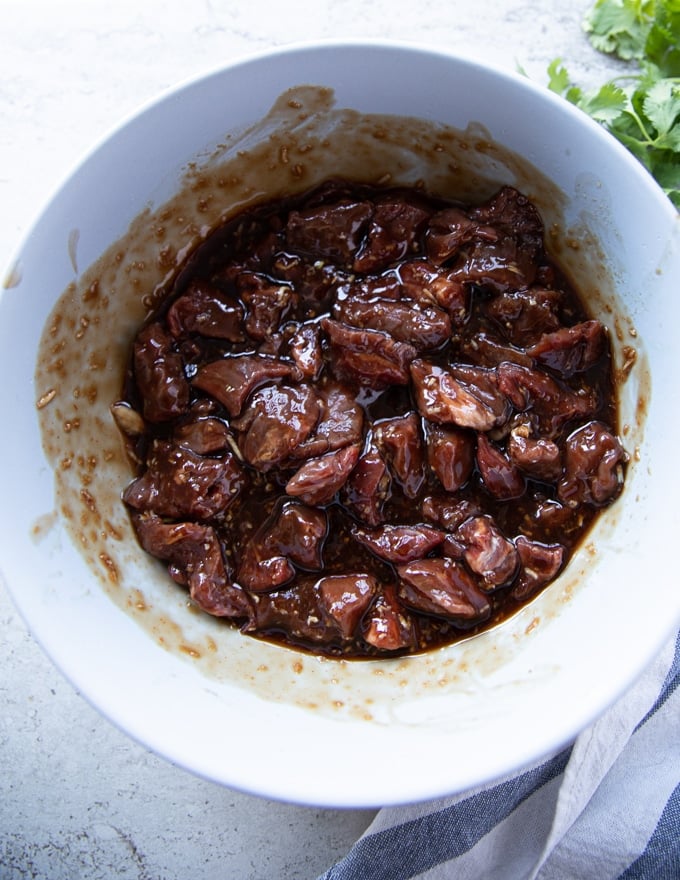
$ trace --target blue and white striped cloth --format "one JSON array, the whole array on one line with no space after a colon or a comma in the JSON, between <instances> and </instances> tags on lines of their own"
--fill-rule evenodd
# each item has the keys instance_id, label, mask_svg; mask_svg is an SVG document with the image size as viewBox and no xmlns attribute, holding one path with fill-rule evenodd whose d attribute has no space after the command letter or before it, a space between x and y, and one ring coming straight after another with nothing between
<instances>
[{"instance_id":1,"label":"blue and white striped cloth","mask_svg":"<svg viewBox=\"0 0 680 880\"><path fill-rule=\"evenodd\" d=\"M381 810L366 832L344 859L328 870L319 880L542 880L680 880L680 633L644 674L634 687L615 705L562 752L492 786L429 803Z\"/></svg>"}]
</instances>

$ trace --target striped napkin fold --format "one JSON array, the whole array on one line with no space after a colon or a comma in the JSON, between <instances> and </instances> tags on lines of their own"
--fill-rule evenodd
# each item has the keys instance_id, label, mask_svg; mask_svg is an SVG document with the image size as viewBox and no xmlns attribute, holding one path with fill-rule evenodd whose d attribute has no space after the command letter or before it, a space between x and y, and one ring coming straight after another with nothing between
<instances>
[{"instance_id":1,"label":"striped napkin fold","mask_svg":"<svg viewBox=\"0 0 680 880\"><path fill-rule=\"evenodd\" d=\"M680 880L680 636L679 632L633 687L568 748L514 775L454 797L414 805L382 809L345 858L329 869L319 880L549 880Z\"/></svg>"}]
</instances>

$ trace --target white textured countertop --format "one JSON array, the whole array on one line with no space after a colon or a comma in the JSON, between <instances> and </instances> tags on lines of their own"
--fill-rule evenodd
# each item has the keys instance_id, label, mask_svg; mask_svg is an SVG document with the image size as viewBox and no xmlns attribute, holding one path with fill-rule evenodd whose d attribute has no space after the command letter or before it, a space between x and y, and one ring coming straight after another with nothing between
<instances>
[{"instance_id":1,"label":"white textured countertop","mask_svg":"<svg viewBox=\"0 0 680 880\"><path fill-rule=\"evenodd\" d=\"M579 26L589 0L423 0L419 4L395 0L290 0L286 4L263 0L197 0L192 4L175 0L58 0L0 0L0 271L4 271L20 241L47 198L81 156L121 120L168 87L244 55L276 45L319 38L372 37L415 41L452 49L514 69L518 64L541 82L549 60L561 55L580 83L599 81L609 63L592 50ZM225 789L192 776L146 751L100 717L59 674L34 642L0 582L0 879L147 878L157 880L224 878L314 878L344 853L371 820L372 812L313 809L272 802Z\"/></svg>"}]
</instances>

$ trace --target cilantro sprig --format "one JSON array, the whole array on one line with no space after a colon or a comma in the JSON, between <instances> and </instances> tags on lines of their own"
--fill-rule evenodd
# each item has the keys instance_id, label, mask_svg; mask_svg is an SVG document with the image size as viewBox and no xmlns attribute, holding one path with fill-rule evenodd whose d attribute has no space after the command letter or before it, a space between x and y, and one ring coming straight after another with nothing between
<instances>
[{"instance_id":1,"label":"cilantro sprig","mask_svg":"<svg viewBox=\"0 0 680 880\"><path fill-rule=\"evenodd\" d=\"M584 18L583 26L594 48L629 63L626 71L596 89L585 91L573 82L561 58L554 59L548 68L548 87L591 116L627 147L652 174L676 207L680 209L680 0L597 0Z\"/></svg>"}]
</instances>

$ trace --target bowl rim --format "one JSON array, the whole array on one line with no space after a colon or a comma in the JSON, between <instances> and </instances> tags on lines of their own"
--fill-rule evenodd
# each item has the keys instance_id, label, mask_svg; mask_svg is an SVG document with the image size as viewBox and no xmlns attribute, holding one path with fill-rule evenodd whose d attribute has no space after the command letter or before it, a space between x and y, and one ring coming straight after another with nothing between
<instances>
[{"instance_id":1,"label":"bowl rim","mask_svg":"<svg viewBox=\"0 0 680 880\"><path fill-rule=\"evenodd\" d=\"M239 68L254 66L285 56L332 51L363 50L378 50L400 53L423 54L465 65L473 71L482 71L514 82L559 107L561 111L572 115L579 125L588 127L593 136L606 140L608 147L625 156L632 173L638 173L646 186L656 190L659 210L664 210L664 202L670 218L677 215L675 208L643 166L616 140L581 111L547 89L518 74L467 55L415 42L366 38L357 40L340 40L332 39L292 43L243 55L227 63L195 75L167 88L132 111L106 132L80 157L48 196L17 247L7 271L7 278L18 263L36 226L47 209L70 184L82 165L95 159L102 146L124 131L130 123L160 103L175 98L184 91L199 85L207 79L220 76ZM0 563L0 576L27 626L50 659L99 712L137 741L198 775L243 790L269 797L309 804L348 807L378 806L400 803L414 799L423 800L452 793L447 785L406 793L402 796L386 791L377 802L372 792L359 794L346 792L328 799L313 793L315 785L300 786L297 791L291 791L286 782L277 788L274 784L252 783L241 775L217 780L212 769L197 762L187 763L179 753L168 753L161 742L155 742L148 732L129 723L121 723L115 711L109 711L91 691L86 680L67 664L62 665L50 639L42 637L25 614L21 600L4 574ZM549 752L562 747L608 707L602 704L596 712L576 713L570 725L564 725L562 735L539 757L544 758ZM679 606L677 619L671 618L659 630L658 646L647 658L649 664L678 626L680 614ZM620 681L610 695L609 706L628 688L643 670L639 669L635 676ZM495 771L479 782L489 782L498 777ZM512 773L523 764L515 762L508 770Z\"/></svg>"},{"instance_id":2,"label":"bowl rim","mask_svg":"<svg viewBox=\"0 0 680 880\"><path fill-rule=\"evenodd\" d=\"M444 60L448 59L472 69L491 73L519 84L571 115L582 125L587 126L595 136L607 140L611 149L630 159L631 153L610 133L585 113L565 99L518 71L510 70L494 60L481 59L473 50L450 50L421 41L373 37L341 38L327 37L314 40L299 40L256 50L244 50L228 62L212 65L201 71L182 78L160 90L123 114L100 132L85 150L76 156L38 204L11 252L3 269L1 286L6 288L19 259L20 254L38 221L48 206L68 184L81 166L94 158L103 146L126 128L137 118L145 114L161 103L212 78L222 76L225 72L283 57L325 51L372 50L434 56ZM635 161L641 176L659 192L665 203L665 208L671 216L679 213L651 174L640 162Z\"/></svg>"}]
</instances>

